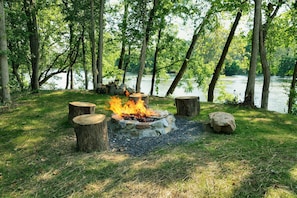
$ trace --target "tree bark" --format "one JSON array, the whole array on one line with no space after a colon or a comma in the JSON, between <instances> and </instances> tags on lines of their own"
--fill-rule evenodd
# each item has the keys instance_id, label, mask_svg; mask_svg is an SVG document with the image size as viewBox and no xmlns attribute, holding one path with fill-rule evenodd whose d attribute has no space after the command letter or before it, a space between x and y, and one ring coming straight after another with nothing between
<instances>
[{"instance_id":1,"label":"tree bark","mask_svg":"<svg viewBox=\"0 0 297 198\"><path fill-rule=\"evenodd\" d=\"M264 77L262 90L261 103L261 108L266 109L268 109L269 90L270 84L270 79L271 75L270 68L269 64L267 60L266 42L266 38L269 27L272 21L276 15L281 6L284 2L281 0L279 0L278 4L274 10L269 8L270 4L268 4L267 15L268 16L265 24L262 24L262 14L259 15L261 15L260 20L260 26L261 24L259 35L259 49L260 53L261 61L263 76Z\"/></svg>"},{"instance_id":2,"label":"tree bark","mask_svg":"<svg viewBox=\"0 0 297 198\"><path fill-rule=\"evenodd\" d=\"M91 14L91 20L90 33L91 51L92 61L92 65L93 83L93 88L95 92L98 88L98 80L97 82L98 74L98 70L96 66L96 58L95 41L95 26L94 9L94 0L90 0Z\"/></svg>"},{"instance_id":3,"label":"tree bark","mask_svg":"<svg viewBox=\"0 0 297 198\"><path fill-rule=\"evenodd\" d=\"M255 85L256 71L257 63L257 59L259 48L259 41L260 17L262 0L254 0L255 2L254 15L254 25L253 30L252 45L252 49L250 61L250 65L249 69L247 85L246 87L244 100L244 104L249 106L254 107L254 97Z\"/></svg>"},{"instance_id":4,"label":"tree bark","mask_svg":"<svg viewBox=\"0 0 297 198\"><path fill-rule=\"evenodd\" d=\"M225 59L228 52L229 47L233 38L237 27L240 19L242 15L242 11L239 11L236 16L235 20L233 24L230 32L224 47L222 54L218 63L213 74L212 79L209 85L208 94L208 102L213 102L214 96L214 91L216 83L220 75L221 70Z\"/></svg>"},{"instance_id":5,"label":"tree bark","mask_svg":"<svg viewBox=\"0 0 297 198\"><path fill-rule=\"evenodd\" d=\"M122 35L122 43L121 52L119 60L118 67L119 69L123 69L124 67L125 56L126 50L126 43L127 37L126 39L127 24L128 8L128 2L125 0L124 3L124 13L123 18L121 31Z\"/></svg>"},{"instance_id":6,"label":"tree bark","mask_svg":"<svg viewBox=\"0 0 297 198\"><path fill-rule=\"evenodd\" d=\"M104 27L104 12L105 0L100 0L100 4L99 21L99 37L98 46L97 69L98 70L97 83L102 84L103 76L103 41L103 37L104 31L103 33Z\"/></svg>"},{"instance_id":7,"label":"tree bark","mask_svg":"<svg viewBox=\"0 0 297 198\"><path fill-rule=\"evenodd\" d=\"M125 80L126 76L127 68L130 63L131 50L131 46L129 43L128 48L128 56L125 56L124 67L124 71L122 83L125 84Z\"/></svg>"},{"instance_id":8,"label":"tree bark","mask_svg":"<svg viewBox=\"0 0 297 198\"><path fill-rule=\"evenodd\" d=\"M295 64L292 80L291 83L289 96L288 107L288 113L291 114L292 114L292 112L293 106L296 100L296 87L297 71L297 60Z\"/></svg>"},{"instance_id":9,"label":"tree bark","mask_svg":"<svg viewBox=\"0 0 297 198\"><path fill-rule=\"evenodd\" d=\"M261 108L266 109L268 108L269 88L270 86L270 80L271 74L269 65L267 59L267 54L265 45L265 41L264 34L266 34L267 28L265 31L263 28L263 24L260 29L259 36L259 48L261 60L262 69L264 80L263 78L263 83L261 101ZM262 21L262 19L259 20Z\"/></svg>"},{"instance_id":10,"label":"tree bark","mask_svg":"<svg viewBox=\"0 0 297 198\"><path fill-rule=\"evenodd\" d=\"M73 119L73 118L80 115L87 114L94 114L95 112L96 105L92 103L86 102L70 102L68 105L69 110L68 115L68 120L71 124Z\"/></svg>"},{"instance_id":11,"label":"tree bark","mask_svg":"<svg viewBox=\"0 0 297 198\"><path fill-rule=\"evenodd\" d=\"M155 13L157 9L158 3L159 5L159 0L154 0L154 2L152 10L150 11L148 23L145 25L144 30L144 37L142 42L142 46L140 56L140 63L139 70L137 78L136 87L136 92L140 92L141 90L141 84L142 78L144 71L146 59L146 53L147 47L149 40L151 30L153 25L153 21L155 16Z\"/></svg>"},{"instance_id":12,"label":"tree bark","mask_svg":"<svg viewBox=\"0 0 297 198\"><path fill-rule=\"evenodd\" d=\"M186 54L186 56L180 69L177 75L173 81L171 85L166 94L166 96L168 96L173 93L176 87L181 79L187 68L188 62L190 59L196 43L198 39L198 38L203 31L204 30L204 26L206 25L209 18L211 16L212 8L210 8L207 13L202 22L199 26L195 31L193 35L191 43L189 48Z\"/></svg>"},{"instance_id":13,"label":"tree bark","mask_svg":"<svg viewBox=\"0 0 297 198\"><path fill-rule=\"evenodd\" d=\"M85 89L88 90L88 72L86 64L86 56L85 41L85 27L83 24L82 29L82 62L84 71L85 83Z\"/></svg>"},{"instance_id":14,"label":"tree bark","mask_svg":"<svg viewBox=\"0 0 297 198\"><path fill-rule=\"evenodd\" d=\"M27 26L29 34L30 47L31 59L31 66L32 70L31 83L31 88L33 92L38 92L39 90L39 58L40 60L39 49L40 45L39 44L39 39L38 26L36 17L37 13L33 0L24 0L24 8L27 18Z\"/></svg>"},{"instance_id":15,"label":"tree bark","mask_svg":"<svg viewBox=\"0 0 297 198\"><path fill-rule=\"evenodd\" d=\"M2 102L5 103L10 103L11 101L10 91L9 84L9 73L7 55L7 41L5 23L5 16L4 5L3 0L0 0L0 56L1 72L1 76L2 96Z\"/></svg>"},{"instance_id":16,"label":"tree bark","mask_svg":"<svg viewBox=\"0 0 297 198\"><path fill-rule=\"evenodd\" d=\"M158 37L157 41L156 48L154 56L153 69L152 75L151 86L150 95L153 95L155 83L155 79L157 71L157 63L158 55L160 50L159 45L161 38L162 28L160 28L158 32Z\"/></svg>"},{"instance_id":17,"label":"tree bark","mask_svg":"<svg viewBox=\"0 0 297 198\"><path fill-rule=\"evenodd\" d=\"M88 114L84 115L78 116L73 119L74 125L74 129L76 134L77 140L77 147L78 151L90 152L93 151L104 151L109 149L109 142L106 116L102 114Z\"/></svg>"},{"instance_id":18,"label":"tree bark","mask_svg":"<svg viewBox=\"0 0 297 198\"><path fill-rule=\"evenodd\" d=\"M199 97L193 96L183 96L181 97L176 97L175 100L175 104L177 111L177 115L184 116L195 116L199 114L200 112L200 104Z\"/></svg>"}]
</instances>

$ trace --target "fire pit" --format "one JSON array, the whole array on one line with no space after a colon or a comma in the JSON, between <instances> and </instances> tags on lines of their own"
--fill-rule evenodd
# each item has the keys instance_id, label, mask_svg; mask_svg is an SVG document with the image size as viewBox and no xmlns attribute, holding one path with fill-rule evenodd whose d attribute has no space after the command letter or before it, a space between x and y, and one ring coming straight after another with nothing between
<instances>
[{"instance_id":1,"label":"fire pit","mask_svg":"<svg viewBox=\"0 0 297 198\"><path fill-rule=\"evenodd\" d=\"M110 131L120 136L141 138L146 137L156 137L161 135L166 134L173 130L177 129L175 123L175 117L171 114L166 111L157 111L147 108L143 100L139 99L136 103L134 100L128 100L123 106L121 99L117 97L112 97L110 101L109 100L110 107L109 109L113 111L110 127Z\"/></svg>"}]
</instances>

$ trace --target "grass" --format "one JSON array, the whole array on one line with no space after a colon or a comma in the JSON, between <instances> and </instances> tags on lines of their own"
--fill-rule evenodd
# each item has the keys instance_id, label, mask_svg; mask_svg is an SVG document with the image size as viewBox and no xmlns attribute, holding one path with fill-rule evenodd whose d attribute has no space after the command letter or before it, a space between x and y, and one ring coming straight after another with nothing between
<instances>
[{"instance_id":1,"label":"grass","mask_svg":"<svg viewBox=\"0 0 297 198\"><path fill-rule=\"evenodd\" d=\"M206 131L194 142L160 148L143 157L134 157L118 152L101 152L83 153L75 151L76 140L74 131L67 120L68 114L68 102L73 101L84 101L96 103L96 113L103 113L110 117L110 112L105 108L109 99L108 95L100 95L84 91L43 91L38 94L21 96L15 100L16 107L0 115L0 197L268 197L297 197L297 127L296 116L281 114L274 112L224 105L208 103L201 103L201 114L191 119L199 121L206 121L210 112L221 111L232 113L236 119L237 128L235 134L229 135L221 135ZM150 107L165 109L175 114L174 98L154 98L150 97Z\"/></svg>"}]
</instances>

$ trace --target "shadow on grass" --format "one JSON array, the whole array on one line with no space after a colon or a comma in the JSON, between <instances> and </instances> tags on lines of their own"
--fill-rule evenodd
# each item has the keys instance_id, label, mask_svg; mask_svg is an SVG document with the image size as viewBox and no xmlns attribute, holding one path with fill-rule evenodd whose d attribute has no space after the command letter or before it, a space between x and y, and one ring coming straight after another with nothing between
<instances>
[{"instance_id":1,"label":"shadow on grass","mask_svg":"<svg viewBox=\"0 0 297 198\"><path fill-rule=\"evenodd\" d=\"M1 116L0 127L1 125L0 154L2 158L0 164L0 197L7 197L93 197L171 197L297 197L297 165L296 145L297 139L295 118L270 112L265 112L208 104L202 105L202 114L195 119L205 119L210 111L222 110L233 113L237 121L237 129L235 135L222 135L207 133L195 142L182 145L161 148L141 157L131 157L121 153L105 152L81 153L75 151L76 140L74 132L67 120L68 110L68 102L73 101L84 101L96 103L96 113L109 114L105 109L109 96L93 94L88 92L70 92L58 91L25 97L18 108ZM153 105L167 105L163 108L175 109L173 104L163 103L156 100Z\"/></svg>"}]
</instances>

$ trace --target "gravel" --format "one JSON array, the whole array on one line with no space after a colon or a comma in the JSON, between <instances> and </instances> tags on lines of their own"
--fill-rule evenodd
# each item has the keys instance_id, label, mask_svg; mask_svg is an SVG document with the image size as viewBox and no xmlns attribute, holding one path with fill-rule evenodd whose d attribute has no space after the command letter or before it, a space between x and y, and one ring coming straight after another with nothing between
<instances>
[{"instance_id":1,"label":"gravel","mask_svg":"<svg viewBox=\"0 0 297 198\"><path fill-rule=\"evenodd\" d=\"M176 117L176 123L177 129L166 134L156 137L134 138L120 137L113 133L109 133L110 148L114 152L123 152L128 154L132 156L140 156L148 154L150 151L167 146L172 145L178 145L187 142L193 141L201 135L203 131L203 124L201 123L185 119L186 118Z\"/></svg>"}]
</instances>

